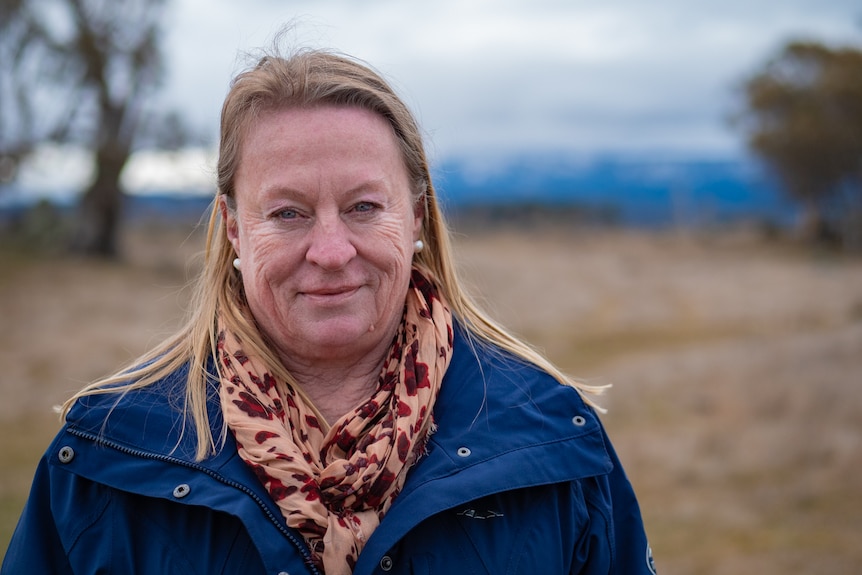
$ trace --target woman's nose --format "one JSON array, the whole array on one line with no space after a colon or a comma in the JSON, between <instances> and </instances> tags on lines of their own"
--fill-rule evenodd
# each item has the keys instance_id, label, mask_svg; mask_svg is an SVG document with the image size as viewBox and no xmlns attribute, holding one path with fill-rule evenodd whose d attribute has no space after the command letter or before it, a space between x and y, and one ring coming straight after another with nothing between
<instances>
[{"instance_id":1,"label":"woman's nose","mask_svg":"<svg viewBox=\"0 0 862 575\"><path fill-rule=\"evenodd\" d=\"M308 249L306 255L308 261L328 270L337 270L345 266L357 253L355 248L349 236L349 228L338 218L318 218L312 227Z\"/></svg>"}]
</instances>

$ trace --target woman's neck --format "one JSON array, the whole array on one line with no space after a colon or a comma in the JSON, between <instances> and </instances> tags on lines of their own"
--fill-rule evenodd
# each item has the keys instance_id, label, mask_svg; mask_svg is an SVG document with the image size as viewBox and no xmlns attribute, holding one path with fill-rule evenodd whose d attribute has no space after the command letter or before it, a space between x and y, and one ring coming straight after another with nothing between
<instances>
[{"instance_id":1,"label":"woman's neck","mask_svg":"<svg viewBox=\"0 0 862 575\"><path fill-rule=\"evenodd\" d=\"M327 428L343 416L373 396L377 388L382 361L364 362L346 367L328 365L302 366L294 365L287 367L305 396L324 419Z\"/></svg>"}]
</instances>

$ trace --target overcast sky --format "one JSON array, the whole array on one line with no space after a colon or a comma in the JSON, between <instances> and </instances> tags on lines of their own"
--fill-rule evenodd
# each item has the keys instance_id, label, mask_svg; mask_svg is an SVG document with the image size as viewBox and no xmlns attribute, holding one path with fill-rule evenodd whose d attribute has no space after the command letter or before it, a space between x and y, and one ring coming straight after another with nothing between
<instances>
[{"instance_id":1,"label":"overcast sky","mask_svg":"<svg viewBox=\"0 0 862 575\"><path fill-rule=\"evenodd\" d=\"M331 48L365 60L385 74L417 116L425 132L429 155L434 163L455 156L482 160L473 167L494 169L499 158L511 153L564 152L578 159L601 153L642 153L702 158L735 156L745 150L741 136L728 127L727 118L739 102L738 85L791 39L810 39L834 45L862 45L862 4L855 0L354 0L169 0L165 43L169 66L163 98L215 143L220 106L232 76L250 61L241 55L269 43L286 22L296 22L291 39L298 45ZM209 188L213 182L213 151L176 158L139 152L127 167L124 177L129 188ZM48 151L22 172L22 184L33 189L77 189L92 176L92 163L66 151Z\"/></svg>"},{"instance_id":2,"label":"overcast sky","mask_svg":"<svg viewBox=\"0 0 862 575\"><path fill-rule=\"evenodd\" d=\"M298 21L292 37L298 44L337 49L367 61L387 76L419 117L434 156L553 149L584 151L665 151L720 155L740 149L740 137L727 127L725 119L734 107L735 86L791 38L809 38L833 44L862 44L862 7L857 0L440 0L422 2L407 0L175 0L170 4L168 36L169 72L166 97L195 123L215 135L219 109L230 78L242 65L241 53L267 44L285 21Z\"/></svg>"}]
</instances>

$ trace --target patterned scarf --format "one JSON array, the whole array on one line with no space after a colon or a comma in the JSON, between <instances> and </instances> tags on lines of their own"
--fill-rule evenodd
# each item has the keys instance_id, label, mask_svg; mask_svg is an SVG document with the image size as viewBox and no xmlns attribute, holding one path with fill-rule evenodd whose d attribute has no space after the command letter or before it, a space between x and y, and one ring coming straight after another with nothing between
<instances>
[{"instance_id":1,"label":"patterned scarf","mask_svg":"<svg viewBox=\"0 0 862 575\"><path fill-rule=\"evenodd\" d=\"M221 378L220 395L225 421L237 440L239 456L252 468L283 513L289 526L303 534L312 552L313 561L328 575L351 574L360 551L403 487L408 469L423 452L433 423L431 414L442 379L448 366L452 349L452 318L434 283L414 268L402 321L380 374L374 396L335 422L328 432L295 389L285 383L279 386L260 360L243 347L243 343L220 323L217 347Z\"/></svg>"}]
</instances>

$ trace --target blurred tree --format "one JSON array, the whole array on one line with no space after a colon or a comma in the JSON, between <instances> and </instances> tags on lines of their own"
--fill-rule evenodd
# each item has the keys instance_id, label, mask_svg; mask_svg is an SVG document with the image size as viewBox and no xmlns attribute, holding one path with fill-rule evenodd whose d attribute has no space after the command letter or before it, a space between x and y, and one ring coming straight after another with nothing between
<instances>
[{"instance_id":1,"label":"blurred tree","mask_svg":"<svg viewBox=\"0 0 862 575\"><path fill-rule=\"evenodd\" d=\"M738 119L748 138L749 145L775 171L788 194L804 205L803 232L808 238L821 238L831 233L840 232L846 242L860 243L860 211L862 207L862 52L852 48L831 48L816 43L794 42L788 44L779 55L767 63L763 70L747 80L745 90L747 108Z\"/></svg>"},{"instance_id":2,"label":"blurred tree","mask_svg":"<svg viewBox=\"0 0 862 575\"><path fill-rule=\"evenodd\" d=\"M94 158L94 178L82 195L71 244L76 251L105 256L116 256L122 196L120 177L125 165L136 146L181 146L189 132L175 114L157 112L152 107L152 100L160 86L164 71L160 43L161 24L165 10L165 0L0 0L0 131L0 182L13 180L21 161L46 141L84 146L91 150Z\"/></svg>"}]
</instances>

